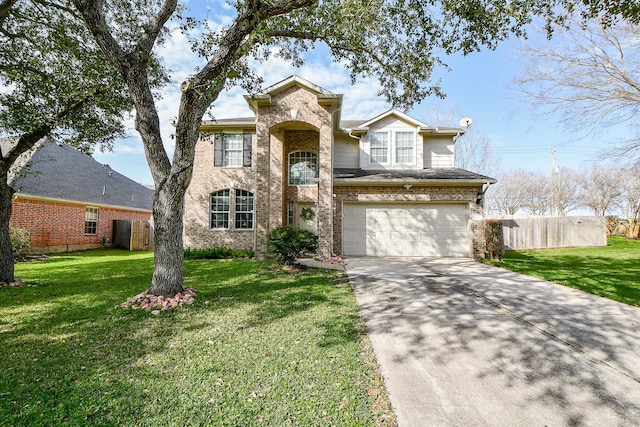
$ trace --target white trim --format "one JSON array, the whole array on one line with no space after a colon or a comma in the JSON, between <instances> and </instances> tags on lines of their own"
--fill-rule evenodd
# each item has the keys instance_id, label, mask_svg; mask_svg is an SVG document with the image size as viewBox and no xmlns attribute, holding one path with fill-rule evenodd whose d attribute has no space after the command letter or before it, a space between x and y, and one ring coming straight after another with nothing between
<instances>
[{"instance_id":1,"label":"white trim","mask_svg":"<svg viewBox=\"0 0 640 427\"><path fill-rule=\"evenodd\" d=\"M381 114L358 126L358 128L364 128L368 127L385 118L389 116L396 116L402 120L410 123L415 126L422 128L433 128L433 127L395 109L391 109Z\"/></svg>"}]
</instances>

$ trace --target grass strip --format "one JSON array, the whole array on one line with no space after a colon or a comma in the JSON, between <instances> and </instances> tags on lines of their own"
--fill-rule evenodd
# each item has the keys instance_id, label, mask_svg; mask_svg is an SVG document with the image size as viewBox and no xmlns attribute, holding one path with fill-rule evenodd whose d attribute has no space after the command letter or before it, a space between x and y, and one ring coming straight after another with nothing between
<instances>
[{"instance_id":1,"label":"grass strip","mask_svg":"<svg viewBox=\"0 0 640 427\"><path fill-rule=\"evenodd\" d=\"M517 272L548 280L557 283L631 305L640 306L640 241L615 237L609 237L607 247L548 249L540 250L510 251L506 252L502 263L492 263L496 265Z\"/></svg>"}]
</instances>

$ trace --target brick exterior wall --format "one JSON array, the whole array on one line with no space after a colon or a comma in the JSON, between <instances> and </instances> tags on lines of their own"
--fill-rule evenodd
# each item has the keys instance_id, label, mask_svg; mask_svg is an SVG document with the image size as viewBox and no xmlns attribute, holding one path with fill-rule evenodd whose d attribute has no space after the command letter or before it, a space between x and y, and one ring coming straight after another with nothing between
<instances>
[{"instance_id":1,"label":"brick exterior wall","mask_svg":"<svg viewBox=\"0 0 640 427\"><path fill-rule=\"evenodd\" d=\"M253 133L252 162L251 167L236 168L214 167L214 151L213 140L201 139L197 144L192 180L185 197L184 240L186 247L199 248L222 246L254 249L259 260L267 256L266 239L269 231L287 222L287 206L289 202L316 203L320 255L342 254L342 203L346 201L359 201L468 202L472 216L482 213L481 207L476 204L476 197L482 186L414 186L407 190L400 186L359 186L351 187L333 186L332 155L332 107L320 105L316 94L300 86L294 85L271 94L270 100L264 100L257 104L255 129ZM223 189L242 189L254 193L254 229L249 231L239 230L210 230L210 194ZM318 155L319 178L316 186L288 186L288 154L296 151L311 151ZM473 226L475 253L484 253L484 230ZM297 110L297 117L292 118L292 110ZM220 125L215 132L226 131Z\"/></svg>"},{"instance_id":2,"label":"brick exterior wall","mask_svg":"<svg viewBox=\"0 0 640 427\"><path fill-rule=\"evenodd\" d=\"M473 236L473 249L474 253L473 255L475 259L484 259L486 251L485 222L484 220L477 220L477 218L484 218L484 211L483 206L473 203L472 205L472 218L471 225Z\"/></svg>"},{"instance_id":3,"label":"brick exterior wall","mask_svg":"<svg viewBox=\"0 0 640 427\"><path fill-rule=\"evenodd\" d=\"M338 255L342 255L342 208L344 202L467 202L471 208L471 215L482 212L482 208L476 204L477 193L481 190L482 186L474 187L464 187L422 186L414 185L407 190L402 186L394 186L338 186L334 187L333 208L333 252ZM484 254L484 229L480 230L480 226L472 228L473 235L474 253L476 254L481 250Z\"/></svg>"},{"instance_id":4,"label":"brick exterior wall","mask_svg":"<svg viewBox=\"0 0 640 427\"><path fill-rule=\"evenodd\" d=\"M185 196L184 229L183 235L185 248L201 249L216 247L226 247L244 249L254 249L254 230L216 229L210 229L210 195L218 191L230 189L232 198L235 190L246 190L256 195L256 138L254 133L252 140L252 167L214 167L214 146L212 137L201 138L196 145L192 180Z\"/></svg>"},{"instance_id":5,"label":"brick exterior wall","mask_svg":"<svg viewBox=\"0 0 640 427\"><path fill-rule=\"evenodd\" d=\"M63 252L96 248L100 247L100 238L105 235L111 243L113 236L113 220L150 220L151 212L139 211L97 206L45 200L23 198L19 196L13 200L10 225L28 230L31 234L32 246L30 253L46 253ZM84 234L86 206L98 207L97 234Z\"/></svg>"},{"instance_id":6,"label":"brick exterior wall","mask_svg":"<svg viewBox=\"0 0 640 427\"><path fill-rule=\"evenodd\" d=\"M272 96L270 105L259 108L257 116L258 150L258 165L257 176L259 205L256 210L256 253L258 258L264 258L266 254L266 237L269 231L284 224L286 220L287 197L317 201L319 252L326 255L330 254L331 195L332 191L331 150L332 135L331 126L331 112L329 108L319 105L317 96L305 89L297 86L291 86ZM320 170L317 192L302 187L292 188L288 187L287 166L287 157L289 152L298 150L307 147L318 154L318 162ZM290 110L297 110L297 117L293 121ZM268 157L269 161L261 160L263 156Z\"/></svg>"}]
</instances>

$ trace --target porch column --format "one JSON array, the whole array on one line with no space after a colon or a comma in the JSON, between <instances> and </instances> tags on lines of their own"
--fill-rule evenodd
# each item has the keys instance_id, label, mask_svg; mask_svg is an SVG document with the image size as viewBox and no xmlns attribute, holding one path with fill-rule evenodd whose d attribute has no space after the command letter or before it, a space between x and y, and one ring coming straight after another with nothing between
<instances>
[{"instance_id":1,"label":"porch column","mask_svg":"<svg viewBox=\"0 0 640 427\"><path fill-rule=\"evenodd\" d=\"M257 151L255 157L256 164L255 225L255 255L257 260L264 260L267 256L266 238L269 231L270 189L269 183L270 173L270 136L268 127L263 121L258 121L256 125L257 143Z\"/></svg>"},{"instance_id":2,"label":"porch column","mask_svg":"<svg viewBox=\"0 0 640 427\"><path fill-rule=\"evenodd\" d=\"M319 128L319 152L318 161L319 169L318 192L318 207L317 211L318 219L318 252L320 256L325 257L331 256L332 250L332 226L333 228L332 213L333 177L332 168L332 132L329 120Z\"/></svg>"}]
</instances>

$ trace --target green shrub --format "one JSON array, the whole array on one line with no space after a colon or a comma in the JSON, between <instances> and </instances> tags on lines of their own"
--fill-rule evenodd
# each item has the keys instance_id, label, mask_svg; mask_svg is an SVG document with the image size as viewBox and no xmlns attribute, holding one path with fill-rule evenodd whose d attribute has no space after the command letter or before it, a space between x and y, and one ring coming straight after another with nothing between
<instances>
[{"instance_id":1,"label":"green shrub","mask_svg":"<svg viewBox=\"0 0 640 427\"><path fill-rule=\"evenodd\" d=\"M23 258L25 253L31 248L31 240L30 231L23 229L14 227L10 227L9 229L12 251L15 259L18 260Z\"/></svg>"},{"instance_id":2,"label":"green shrub","mask_svg":"<svg viewBox=\"0 0 640 427\"><path fill-rule=\"evenodd\" d=\"M190 249L188 248L184 250L184 259L188 260L199 259L241 259L252 258L255 256L255 252L251 249L238 249L223 247L214 247L216 248L198 249Z\"/></svg>"},{"instance_id":3,"label":"green shrub","mask_svg":"<svg viewBox=\"0 0 640 427\"><path fill-rule=\"evenodd\" d=\"M267 237L267 251L279 262L285 264L290 264L300 255L305 252L314 253L317 251L318 240L317 235L310 231L288 226L283 226L272 230Z\"/></svg>"}]
</instances>

